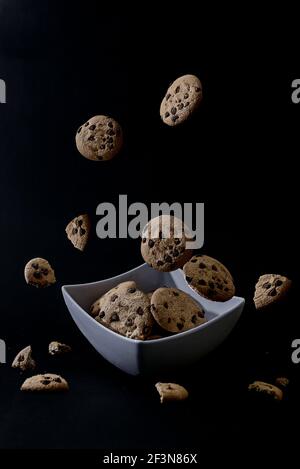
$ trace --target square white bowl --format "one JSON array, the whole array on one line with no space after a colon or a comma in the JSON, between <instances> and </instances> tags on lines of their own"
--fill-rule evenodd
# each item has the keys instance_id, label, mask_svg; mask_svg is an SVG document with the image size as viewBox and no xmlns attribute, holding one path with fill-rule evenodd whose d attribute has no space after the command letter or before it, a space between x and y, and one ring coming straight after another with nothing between
<instances>
[{"instance_id":1,"label":"square white bowl","mask_svg":"<svg viewBox=\"0 0 300 469\"><path fill-rule=\"evenodd\" d=\"M184 278L183 272L179 270L168 273L162 273L150 268L146 263L134 269L112 278L92 283L63 286L62 291L65 302L73 319L82 333L98 352L111 363L127 373L135 375L169 369L190 364L196 361L217 347L229 334L237 322L242 312L245 302L243 298L235 297L224 303L207 300L199 295L189 287ZM98 323L88 312L92 303L99 297L118 284L128 280L133 280L142 291L148 292L163 286L174 287L184 291L194 298L204 309L207 322L190 330L159 339L144 341L136 340L124 337Z\"/></svg>"}]
</instances>

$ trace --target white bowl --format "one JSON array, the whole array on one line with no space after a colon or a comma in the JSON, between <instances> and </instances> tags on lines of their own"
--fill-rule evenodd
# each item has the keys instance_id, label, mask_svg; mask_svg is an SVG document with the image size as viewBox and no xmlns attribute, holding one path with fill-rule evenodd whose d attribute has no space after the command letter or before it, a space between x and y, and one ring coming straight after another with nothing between
<instances>
[{"instance_id":1,"label":"white bowl","mask_svg":"<svg viewBox=\"0 0 300 469\"><path fill-rule=\"evenodd\" d=\"M191 289L186 282L182 270L168 273L162 273L150 268L146 263L134 269L112 278L92 283L84 284L63 286L62 291L65 302L73 319L82 333L98 352L110 362L122 370L133 375L169 369L189 364L196 361L209 352L216 348L229 334L237 322L242 312L245 300L239 297L235 297L224 303L206 300ZM196 300L204 309L207 322L190 330L159 339L144 341L136 340L124 337L105 327L99 323L88 314L91 304L100 296L118 284L127 280L133 280L141 290L148 292L163 286L178 288L186 292Z\"/></svg>"}]
</instances>

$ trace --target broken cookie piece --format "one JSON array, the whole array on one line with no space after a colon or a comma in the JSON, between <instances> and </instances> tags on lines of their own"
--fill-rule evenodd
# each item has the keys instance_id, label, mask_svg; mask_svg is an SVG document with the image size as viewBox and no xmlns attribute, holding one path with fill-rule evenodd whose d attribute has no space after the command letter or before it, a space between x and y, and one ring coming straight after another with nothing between
<instances>
[{"instance_id":1,"label":"broken cookie piece","mask_svg":"<svg viewBox=\"0 0 300 469\"><path fill-rule=\"evenodd\" d=\"M86 213L82 215L80 215L69 222L65 230L68 238L76 249L83 251L85 248L88 241L91 226L89 217Z\"/></svg>"},{"instance_id":2,"label":"broken cookie piece","mask_svg":"<svg viewBox=\"0 0 300 469\"><path fill-rule=\"evenodd\" d=\"M33 376L25 380L21 387L21 391L30 392L58 392L65 391L69 390L69 386L66 380L60 376L55 374L48 373L44 374L41 374Z\"/></svg>"},{"instance_id":3,"label":"broken cookie piece","mask_svg":"<svg viewBox=\"0 0 300 469\"><path fill-rule=\"evenodd\" d=\"M26 282L30 285L40 288L46 287L51 285L55 283L56 281L55 275L54 271L47 260L42 258L34 258L27 263L25 267L24 274Z\"/></svg>"},{"instance_id":4,"label":"broken cookie piece","mask_svg":"<svg viewBox=\"0 0 300 469\"><path fill-rule=\"evenodd\" d=\"M18 353L13 361L11 366L14 368L18 368L23 372L28 370L32 370L36 367L36 363L32 357L32 350L30 345L23 349Z\"/></svg>"},{"instance_id":5,"label":"broken cookie piece","mask_svg":"<svg viewBox=\"0 0 300 469\"><path fill-rule=\"evenodd\" d=\"M155 386L160 396L160 402L163 403L169 401L179 401L184 400L188 398L188 392L183 386L173 383L164 383L158 382Z\"/></svg>"},{"instance_id":6,"label":"broken cookie piece","mask_svg":"<svg viewBox=\"0 0 300 469\"><path fill-rule=\"evenodd\" d=\"M248 388L249 391L253 391L257 393L260 393L273 399L281 401L283 399L283 395L282 391L278 387L268 383L260 381L255 381L249 385Z\"/></svg>"},{"instance_id":7,"label":"broken cookie piece","mask_svg":"<svg viewBox=\"0 0 300 469\"><path fill-rule=\"evenodd\" d=\"M265 274L260 276L255 288L254 301L256 309L259 310L271 305L280 301L284 298L291 287L292 282L286 277L281 275L275 274Z\"/></svg>"},{"instance_id":8,"label":"broken cookie piece","mask_svg":"<svg viewBox=\"0 0 300 469\"><path fill-rule=\"evenodd\" d=\"M50 355L54 356L55 355L60 355L71 352L72 350L72 348L71 347L67 345L56 341L52 341L49 345L48 350Z\"/></svg>"},{"instance_id":9,"label":"broken cookie piece","mask_svg":"<svg viewBox=\"0 0 300 469\"><path fill-rule=\"evenodd\" d=\"M288 378L284 377L277 377L275 381L275 384L279 387L284 389L287 388L290 382Z\"/></svg>"}]
</instances>

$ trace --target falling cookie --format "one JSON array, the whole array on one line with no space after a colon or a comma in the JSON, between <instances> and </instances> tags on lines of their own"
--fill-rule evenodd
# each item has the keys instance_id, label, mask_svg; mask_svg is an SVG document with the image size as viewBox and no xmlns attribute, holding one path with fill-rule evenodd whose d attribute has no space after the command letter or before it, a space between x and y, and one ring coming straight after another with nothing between
<instances>
[{"instance_id":1,"label":"falling cookie","mask_svg":"<svg viewBox=\"0 0 300 469\"><path fill-rule=\"evenodd\" d=\"M160 396L160 402L163 403L169 401L180 401L184 400L188 398L188 392L183 386L173 383L164 383L158 382L155 386Z\"/></svg>"},{"instance_id":2,"label":"falling cookie","mask_svg":"<svg viewBox=\"0 0 300 469\"><path fill-rule=\"evenodd\" d=\"M193 298L181 290L174 288L158 288L153 294L151 300L151 311L155 320L164 329L170 332L182 332L193 328L206 322L202 308Z\"/></svg>"},{"instance_id":3,"label":"falling cookie","mask_svg":"<svg viewBox=\"0 0 300 469\"><path fill-rule=\"evenodd\" d=\"M56 341L52 341L49 345L48 350L50 355L54 356L55 355L60 355L71 352L72 351L71 347L67 345Z\"/></svg>"},{"instance_id":4,"label":"falling cookie","mask_svg":"<svg viewBox=\"0 0 300 469\"><path fill-rule=\"evenodd\" d=\"M53 270L48 261L42 258L34 258L27 263L25 267L24 273L26 282L30 285L40 288L46 287L51 285L55 283L56 281L54 270Z\"/></svg>"},{"instance_id":5,"label":"falling cookie","mask_svg":"<svg viewBox=\"0 0 300 469\"><path fill-rule=\"evenodd\" d=\"M128 281L120 284L98 299L91 307L91 314L98 322L107 327L120 334L133 339L145 340L151 334L153 322L153 318L150 309L150 301L147 295L137 288L136 283L132 281Z\"/></svg>"},{"instance_id":6,"label":"falling cookie","mask_svg":"<svg viewBox=\"0 0 300 469\"><path fill-rule=\"evenodd\" d=\"M292 283L287 277L276 274L266 274L261 276L260 276L255 288L254 301L256 309L259 310L282 300L290 289Z\"/></svg>"},{"instance_id":7,"label":"falling cookie","mask_svg":"<svg viewBox=\"0 0 300 469\"><path fill-rule=\"evenodd\" d=\"M275 383L279 388L284 389L288 387L290 382L288 378L284 377L277 377L275 381Z\"/></svg>"},{"instance_id":8,"label":"falling cookie","mask_svg":"<svg viewBox=\"0 0 300 469\"><path fill-rule=\"evenodd\" d=\"M182 267L192 255L192 250L186 248L187 241L191 240L188 229L184 223L179 219L169 215L162 215L149 221L143 230L142 234L141 253L144 260L153 268L159 271L167 272L175 270Z\"/></svg>"},{"instance_id":9,"label":"falling cookie","mask_svg":"<svg viewBox=\"0 0 300 469\"><path fill-rule=\"evenodd\" d=\"M248 386L248 390L263 394L272 398L275 400L279 400L280 402L283 398L283 394L282 391L278 387L268 383L260 381L254 381L253 383Z\"/></svg>"},{"instance_id":10,"label":"falling cookie","mask_svg":"<svg viewBox=\"0 0 300 469\"><path fill-rule=\"evenodd\" d=\"M32 350L30 345L20 351L17 355L13 361L12 366L14 368L18 368L22 371L32 370L35 369L36 365L35 361L32 357Z\"/></svg>"},{"instance_id":11,"label":"falling cookie","mask_svg":"<svg viewBox=\"0 0 300 469\"><path fill-rule=\"evenodd\" d=\"M215 259L205 255L195 255L185 264L183 268L186 280L190 287L191 287L201 295L206 298L211 300L224 302L232 298L235 293L235 288L232 276L225 266Z\"/></svg>"},{"instance_id":12,"label":"falling cookie","mask_svg":"<svg viewBox=\"0 0 300 469\"><path fill-rule=\"evenodd\" d=\"M84 214L77 217L70 221L66 228L67 237L71 241L75 248L81 251L85 249L89 236L90 230L90 220L88 215Z\"/></svg>"},{"instance_id":13,"label":"falling cookie","mask_svg":"<svg viewBox=\"0 0 300 469\"><path fill-rule=\"evenodd\" d=\"M87 159L97 161L101 161L110 160L119 153L123 143L123 139L121 126L112 118L100 115L91 118L78 129L76 136L76 143L78 151Z\"/></svg>"},{"instance_id":14,"label":"falling cookie","mask_svg":"<svg viewBox=\"0 0 300 469\"><path fill-rule=\"evenodd\" d=\"M202 85L199 79L193 75L184 75L173 82L169 88L160 106L160 115L164 123L170 126L175 126L185 121L198 107L202 100Z\"/></svg>"},{"instance_id":15,"label":"falling cookie","mask_svg":"<svg viewBox=\"0 0 300 469\"><path fill-rule=\"evenodd\" d=\"M69 390L69 386L66 380L60 376L55 374L48 373L44 374L41 374L33 376L25 380L21 387L21 391L32 392L58 392L65 391Z\"/></svg>"}]
</instances>

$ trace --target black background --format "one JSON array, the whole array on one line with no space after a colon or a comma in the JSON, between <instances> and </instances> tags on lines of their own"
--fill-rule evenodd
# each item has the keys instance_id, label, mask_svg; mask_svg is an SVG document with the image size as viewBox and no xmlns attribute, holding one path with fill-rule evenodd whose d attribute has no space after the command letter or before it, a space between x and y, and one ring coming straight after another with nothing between
<instances>
[{"instance_id":1,"label":"black background","mask_svg":"<svg viewBox=\"0 0 300 469\"><path fill-rule=\"evenodd\" d=\"M106 14L99 2L67 2L0 0L0 77L7 83L7 104L0 105L0 126L1 293L0 336L8 345L8 364L0 366L0 448L197 448L203 450L208 443L224 437L230 442L241 436L247 441L276 427L285 429L284 434L292 433L292 423L297 421L299 370L291 361L291 341L299 336L297 303L281 310L279 315L265 319L255 313L252 302L255 281L261 273L274 272L291 277L297 290L298 148L299 108L291 102L291 81L299 75L296 51L297 28L285 20L251 12L238 12L238 22L228 11L207 17L191 7L166 14L150 11ZM76 214L88 212L96 225L96 207L101 202L117 202L119 194L128 194L129 202L205 202L205 252L223 261L235 278L238 294L246 298L246 307L238 326L223 346L190 369L149 378L127 376L103 360L85 340L70 318L60 292L60 285L93 281L119 274L140 264L139 242L134 240L99 240L94 230L85 253L77 252L65 236L64 227ZM125 146L121 154L109 163L94 163L81 157L74 144L75 132L79 125L97 113L114 116L124 128ZM159 105L167 87L176 77L188 73L198 74L203 83L204 101L196 117L180 128L169 128L160 121ZM67 395L31 396L20 394L19 388L23 380L9 365L16 352L31 343L38 362L38 371L58 372L68 379L72 390ZM290 375L292 382L285 401L277 405L252 403L247 394L247 384L255 379L273 380L278 374ZM26 286L23 276L24 265L31 257L46 257L55 268L58 284L42 291ZM157 379L180 382L190 390L190 399L181 405L161 406L153 385ZM50 340L61 340L74 346L74 354L67 359L54 360L47 357L47 345Z\"/></svg>"}]
</instances>

